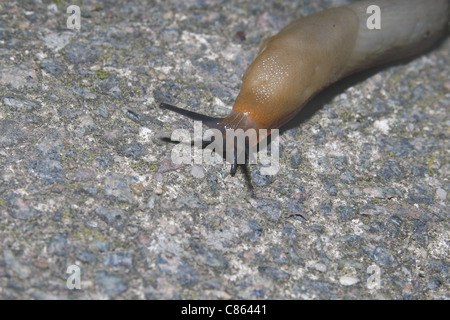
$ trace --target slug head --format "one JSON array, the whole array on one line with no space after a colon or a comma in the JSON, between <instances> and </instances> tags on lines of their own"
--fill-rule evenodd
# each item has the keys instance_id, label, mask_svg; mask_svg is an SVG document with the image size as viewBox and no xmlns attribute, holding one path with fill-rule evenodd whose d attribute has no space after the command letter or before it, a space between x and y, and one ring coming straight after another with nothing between
<instances>
[{"instance_id":1,"label":"slug head","mask_svg":"<svg viewBox=\"0 0 450 320\"><path fill-rule=\"evenodd\" d=\"M260 134L258 129L263 129L262 125L243 113L233 110L229 116L225 118L219 118L211 117L184 109L165 103L161 103L160 108L166 109L180 114L194 120L202 122L209 127L220 130L224 138L223 143L223 150L231 151L231 157L228 153L227 160L232 159L230 172L233 176L236 172L238 164L245 164L245 155L249 156L249 147L256 147L259 141L267 137L271 133L265 134ZM245 143L240 143L235 133L237 129L242 129L242 132L247 132L248 129L255 129L256 137L250 143L247 135L245 138ZM204 148L213 141L203 141L203 148Z\"/></svg>"}]
</instances>

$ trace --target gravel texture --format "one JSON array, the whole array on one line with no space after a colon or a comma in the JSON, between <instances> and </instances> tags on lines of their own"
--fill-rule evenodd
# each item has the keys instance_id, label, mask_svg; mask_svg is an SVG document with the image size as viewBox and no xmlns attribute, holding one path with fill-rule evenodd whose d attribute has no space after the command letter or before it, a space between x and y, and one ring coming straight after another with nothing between
<instances>
[{"instance_id":1,"label":"gravel texture","mask_svg":"<svg viewBox=\"0 0 450 320\"><path fill-rule=\"evenodd\" d=\"M296 1L234 1L200 0L166 1L134 1L82 0L80 32L66 29L68 1L1 1L0 14L0 299L415 299L449 299L449 172L450 38L425 54L346 79L319 95L280 133L281 170L274 176L263 175L259 164L239 169L234 177L229 174L229 165L175 165L169 157L175 145L165 140L175 128L192 128L192 121L158 108L161 101L213 116L223 116L229 113L241 85L242 74L256 55L262 42L294 19L331 6L346 4L346 0ZM81 289L68 289L68 266L79 265ZM379 272L379 282L372 281Z\"/></svg>"}]
</instances>

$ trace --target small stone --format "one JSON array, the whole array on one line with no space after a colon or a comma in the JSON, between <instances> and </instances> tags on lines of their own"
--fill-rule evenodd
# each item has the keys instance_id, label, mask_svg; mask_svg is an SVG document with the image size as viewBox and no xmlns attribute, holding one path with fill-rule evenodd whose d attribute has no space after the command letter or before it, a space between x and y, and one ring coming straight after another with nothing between
<instances>
[{"instance_id":1,"label":"small stone","mask_svg":"<svg viewBox=\"0 0 450 320\"><path fill-rule=\"evenodd\" d=\"M14 193L11 192L7 197L7 201L8 205L7 210L9 214L13 217L17 219L26 220L30 219L35 218L41 215L41 212L30 205L24 199L19 197Z\"/></svg>"},{"instance_id":2,"label":"small stone","mask_svg":"<svg viewBox=\"0 0 450 320\"><path fill-rule=\"evenodd\" d=\"M325 264L321 263L317 263L314 265L314 269L321 272L326 272L327 270L327 266Z\"/></svg>"},{"instance_id":3,"label":"small stone","mask_svg":"<svg viewBox=\"0 0 450 320\"><path fill-rule=\"evenodd\" d=\"M331 213L332 209L332 204L329 202L324 202L326 203L321 203L319 207L320 212L321 211L323 215L327 215L327 214Z\"/></svg>"},{"instance_id":4,"label":"small stone","mask_svg":"<svg viewBox=\"0 0 450 320\"><path fill-rule=\"evenodd\" d=\"M281 217L281 209L279 201L274 200L270 199L259 199L257 204L256 203L256 208L265 213L268 219L272 222L277 222Z\"/></svg>"},{"instance_id":5,"label":"small stone","mask_svg":"<svg viewBox=\"0 0 450 320\"><path fill-rule=\"evenodd\" d=\"M259 268L258 266L258 271L264 275L265 275L271 278L276 281L287 281L290 277L289 273L286 272L280 269L275 267L265 266L260 266Z\"/></svg>"},{"instance_id":6,"label":"small stone","mask_svg":"<svg viewBox=\"0 0 450 320\"><path fill-rule=\"evenodd\" d=\"M58 77L62 74L64 70L62 65L52 60L45 60L41 62L40 67L47 72L57 77Z\"/></svg>"},{"instance_id":7,"label":"small stone","mask_svg":"<svg viewBox=\"0 0 450 320\"><path fill-rule=\"evenodd\" d=\"M68 246L67 239L67 234L63 233L59 233L51 238L49 243L47 249L50 254L55 254L61 256L65 256L67 253L67 244Z\"/></svg>"},{"instance_id":8,"label":"small stone","mask_svg":"<svg viewBox=\"0 0 450 320\"><path fill-rule=\"evenodd\" d=\"M432 277L429 277L427 286L428 286L429 289L434 290L438 289L441 285L442 287L443 282L439 277L435 276L430 276Z\"/></svg>"},{"instance_id":9,"label":"small stone","mask_svg":"<svg viewBox=\"0 0 450 320\"><path fill-rule=\"evenodd\" d=\"M113 142L119 139L122 135L122 130L117 128L109 131L106 131L103 135L104 138L109 142Z\"/></svg>"},{"instance_id":10,"label":"small stone","mask_svg":"<svg viewBox=\"0 0 450 320\"><path fill-rule=\"evenodd\" d=\"M67 45L65 49L65 56L69 63L73 64L94 63L99 59L100 55L99 51L94 47L85 44L79 43L72 43Z\"/></svg>"},{"instance_id":11,"label":"small stone","mask_svg":"<svg viewBox=\"0 0 450 320\"><path fill-rule=\"evenodd\" d=\"M70 41L73 36L75 36L75 34L71 32L64 32L60 33L56 33L48 34L48 35L44 37L44 45L51 49L55 50L53 51L58 51L65 47Z\"/></svg>"},{"instance_id":12,"label":"small stone","mask_svg":"<svg viewBox=\"0 0 450 320\"><path fill-rule=\"evenodd\" d=\"M120 267L120 266L124 267L128 269L132 269L133 267L133 255L129 253L125 252L116 252L118 253L114 253L106 254L103 258L103 265L106 267L110 266L113 267Z\"/></svg>"},{"instance_id":13,"label":"small stone","mask_svg":"<svg viewBox=\"0 0 450 320\"><path fill-rule=\"evenodd\" d=\"M380 264L380 266L384 267L385 268L395 268L398 264L398 263L394 255L385 248L386 247L378 246L372 254L373 259Z\"/></svg>"},{"instance_id":14,"label":"small stone","mask_svg":"<svg viewBox=\"0 0 450 320\"><path fill-rule=\"evenodd\" d=\"M81 252L77 257L78 259L82 261L90 264L94 264L97 260L97 256L96 255L93 251L86 249L85 249L81 251Z\"/></svg>"},{"instance_id":15,"label":"small stone","mask_svg":"<svg viewBox=\"0 0 450 320\"><path fill-rule=\"evenodd\" d=\"M194 194L189 194L184 197L181 197L177 199L174 206L180 209L182 208L203 209L207 209L208 207L199 200L198 195Z\"/></svg>"},{"instance_id":16,"label":"small stone","mask_svg":"<svg viewBox=\"0 0 450 320\"><path fill-rule=\"evenodd\" d=\"M56 4L54 3L53 3L47 6L47 8L48 12L50 13L54 13L58 12L58 8Z\"/></svg>"},{"instance_id":17,"label":"small stone","mask_svg":"<svg viewBox=\"0 0 450 320\"><path fill-rule=\"evenodd\" d=\"M165 28L160 32L159 37L162 41L169 43L175 43L179 37L180 35L179 30L174 28Z\"/></svg>"},{"instance_id":18,"label":"small stone","mask_svg":"<svg viewBox=\"0 0 450 320\"><path fill-rule=\"evenodd\" d=\"M9 110L14 111L21 111L30 112L40 108L40 105L32 101L16 97L5 97L3 100L4 104L8 107Z\"/></svg>"},{"instance_id":19,"label":"small stone","mask_svg":"<svg viewBox=\"0 0 450 320\"><path fill-rule=\"evenodd\" d=\"M302 159L301 155L297 152L296 152L292 154L290 158L290 164L293 169L298 169L299 166L302 161Z\"/></svg>"},{"instance_id":20,"label":"small stone","mask_svg":"<svg viewBox=\"0 0 450 320\"><path fill-rule=\"evenodd\" d=\"M372 104L371 112L373 117L380 117L384 115L389 114L391 111L391 109L387 106L385 102L377 101ZM377 126L375 121L374 126Z\"/></svg>"},{"instance_id":21,"label":"small stone","mask_svg":"<svg viewBox=\"0 0 450 320\"><path fill-rule=\"evenodd\" d=\"M334 175L330 175L326 176L323 176L321 180L323 181L325 190L326 190L328 194L332 196L336 196L338 191L336 186L335 183L336 176Z\"/></svg>"},{"instance_id":22,"label":"small stone","mask_svg":"<svg viewBox=\"0 0 450 320\"><path fill-rule=\"evenodd\" d=\"M73 178L74 180L79 181L88 181L94 179L96 175L94 171L88 168L80 168L75 174Z\"/></svg>"},{"instance_id":23,"label":"small stone","mask_svg":"<svg viewBox=\"0 0 450 320\"><path fill-rule=\"evenodd\" d=\"M246 40L245 31L240 30L236 32L233 37L233 40L237 42L242 42Z\"/></svg>"},{"instance_id":24,"label":"small stone","mask_svg":"<svg viewBox=\"0 0 450 320\"><path fill-rule=\"evenodd\" d=\"M104 182L104 188L103 193L107 198L124 202L131 203L134 201L134 197L129 186L128 187L127 178L119 174L110 172L107 175Z\"/></svg>"},{"instance_id":25,"label":"small stone","mask_svg":"<svg viewBox=\"0 0 450 320\"><path fill-rule=\"evenodd\" d=\"M198 283L200 280L198 272L190 265L183 261L181 261L180 265L178 265L176 276L176 278L183 287L189 287L194 285Z\"/></svg>"},{"instance_id":26,"label":"small stone","mask_svg":"<svg viewBox=\"0 0 450 320\"><path fill-rule=\"evenodd\" d=\"M351 184L355 182L355 178L353 177L349 171L345 171L345 172L341 174L340 178L341 182L347 184Z\"/></svg>"},{"instance_id":27,"label":"small stone","mask_svg":"<svg viewBox=\"0 0 450 320\"><path fill-rule=\"evenodd\" d=\"M381 233L385 228L386 227L384 223L377 221L379 222L375 222L369 225L369 231L373 233Z\"/></svg>"},{"instance_id":28,"label":"small stone","mask_svg":"<svg viewBox=\"0 0 450 320\"><path fill-rule=\"evenodd\" d=\"M418 245L425 248L428 246L429 241L428 228L427 224L419 219L415 219L414 221L413 230L413 234L411 238L411 239L415 241L417 245Z\"/></svg>"},{"instance_id":29,"label":"small stone","mask_svg":"<svg viewBox=\"0 0 450 320\"><path fill-rule=\"evenodd\" d=\"M293 198L297 201L303 203L308 197L308 193L307 195L305 188L302 186L300 186L294 190L293 194Z\"/></svg>"},{"instance_id":30,"label":"small stone","mask_svg":"<svg viewBox=\"0 0 450 320\"><path fill-rule=\"evenodd\" d=\"M97 97L97 95L87 88L78 86L73 86L72 89L73 92L78 95L84 98L89 100L96 99Z\"/></svg>"},{"instance_id":31,"label":"small stone","mask_svg":"<svg viewBox=\"0 0 450 320\"><path fill-rule=\"evenodd\" d=\"M351 286L359 282L359 279L355 277L347 275L343 275L339 280L340 283L345 286Z\"/></svg>"},{"instance_id":32,"label":"small stone","mask_svg":"<svg viewBox=\"0 0 450 320\"><path fill-rule=\"evenodd\" d=\"M45 269L48 268L48 262L46 260L42 259L37 259L33 261L33 265L41 269Z\"/></svg>"},{"instance_id":33,"label":"small stone","mask_svg":"<svg viewBox=\"0 0 450 320\"><path fill-rule=\"evenodd\" d=\"M84 129L87 132L89 132L96 129L95 122L91 115L87 114L84 115L83 115L79 118L80 124L80 128Z\"/></svg>"},{"instance_id":34,"label":"small stone","mask_svg":"<svg viewBox=\"0 0 450 320\"><path fill-rule=\"evenodd\" d=\"M113 248L113 246L109 243L107 243L103 241L95 241L94 244L95 248L98 249L99 252L107 252L112 250Z\"/></svg>"},{"instance_id":35,"label":"small stone","mask_svg":"<svg viewBox=\"0 0 450 320\"><path fill-rule=\"evenodd\" d=\"M248 223L248 227L250 230L246 235L247 238L251 240L255 240L260 237L263 233L263 229L259 223L255 220L250 220Z\"/></svg>"},{"instance_id":36,"label":"small stone","mask_svg":"<svg viewBox=\"0 0 450 320\"><path fill-rule=\"evenodd\" d=\"M387 181L395 181L399 179L400 179L403 174L402 170L398 162L394 160L388 160L385 165L381 166L383 167L378 171L378 175L380 176Z\"/></svg>"},{"instance_id":37,"label":"small stone","mask_svg":"<svg viewBox=\"0 0 450 320\"><path fill-rule=\"evenodd\" d=\"M303 218L303 220L304 220L308 219L308 215L305 210L303 204L300 202L303 202L296 199L292 200L290 199L285 202L286 207L290 210L289 211L288 215L291 216L298 218ZM302 199L302 197L299 198Z\"/></svg>"},{"instance_id":38,"label":"small stone","mask_svg":"<svg viewBox=\"0 0 450 320\"><path fill-rule=\"evenodd\" d=\"M380 188L365 188L364 187L363 192L370 197L379 198L384 198L383 190Z\"/></svg>"},{"instance_id":39,"label":"small stone","mask_svg":"<svg viewBox=\"0 0 450 320\"><path fill-rule=\"evenodd\" d=\"M411 168L411 173L416 177L424 177L425 175L429 170L426 166L418 165L416 165Z\"/></svg>"},{"instance_id":40,"label":"small stone","mask_svg":"<svg viewBox=\"0 0 450 320\"><path fill-rule=\"evenodd\" d=\"M426 186L413 186L409 191L408 196L408 200L412 203L422 203L427 204L429 205L433 203L433 194L432 189Z\"/></svg>"},{"instance_id":41,"label":"small stone","mask_svg":"<svg viewBox=\"0 0 450 320\"><path fill-rule=\"evenodd\" d=\"M29 277L31 273L31 269L27 266L22 264L17 260L12 251L6 248L3 251L3 253L4 261L9 268L21 279L25 279Z\"/></svg>"},{"instance_id":42,"label":"small stone","mask_svg":"<svg viewBox=\"0 0 450 320\"><path fill-rule=\"evenodd\" d=\"M279 244L275 244L270 248L270 252L272 256L273 261L275 261L278 265L285 264L285 265L289 263L289 257L287 253L284 248L280 245Z\"/></svg>"},{"instance_id":43,"label":"small stone","mask_svg":"<svg viewBox=\"0 0 450 320\"><path fill-rule=\"evenodd\" d=\"M122 210L118 209L109 209L101 207L96 209L95 208L95 213L104 221L118 230L121 231L123 230L125 222L126 222L126 216L124 212Z\"/></svg>"},{"instance_id":44,"label":"small stone","mask_svg":"<svg viewBox=\"0 0 450 320\"><path fill-rule=\"evenodd\" d=\"M314 143L317 145L322 145L326 142L327 138L326 136L327 134L326 130L322 129L315 135L313 139L314 139Z\"/></svg>"},{"instance_id":45,"label":"small stone","mask_svg":"<svg viewBox=\"0 0 450 320\"><path fill-rule=\"evenodd\" d=\"M356 217L357 213L356 209L352 207L348 206L340 206L336 209L340 213L340 217L342 221L347 221L352 219Z\"/></svg>"},{"instance_id":46,"label":"small stone","mask_svg":"<svg viewBox=\"0 0 450 320\"><path fill-rule=\"evenodd\" d=\"M334 158L335 168L339 170L343 170L347 165L348 164L348 160L346 156L337 156L335 157Z\"/></svg>"},{"instance_id":47,"label":"small stone","mask_svg":"<svg viewBox=\"0 0 450 320\"><path fill-rule=\"evenodd\" d=\"M151 194L147 202L147 206L146 207L151 210L151 209L155 208L156 205L158 200L156 195L155 194Z\"/></svg>"},{"instance_id":48,"label":"small stone","mask_svg":"<svg viewBox=\"0 0 450 320\"><path fill-rule=\"evenodd\" d=\"M83 186L78 190L83 193L89 196L96 196L98 194L99 190L97 187L87 187Z\"/></svg>"},{"instance_id":49,"label":"small stone","mask_svg":"<svg viewBox=\"0 0 450 320\"><path fill-rule=\"evenodd\" d=\"M141 158L145 155L145 150L144 146L140 143L139 142L135 142L135 143L130 144L125 147L124 152L125 156L132 158L134 159L132 160L137 160Z\"/></svg>"},{"instance_id":50,"label":"small stone","mask_svg":"<svg viewBox=\"0 0 450 320\"><path fill-rule=\"evenodd\" d=\"M20 143L24 141L25 137L19 126L17 122L10 120L2 120L4 121L0 121L0 147L11 147Z\"/></svg>"},{"instance_id":51,"label":"small stone","mask_svg":"<svg viewBox=\"0 0 450 320\"><path fill-rule=\"evenodd\" d=\"M205 174L203 168L199 166L194 165L193 167L192 165L191 174L196 178L201 179L205 177Z\"/></svg>"},{"instance_id":52,"label":"small stone","mask_svg":"<svg viewBox=\"0 0 450 320\"><path fill-rule=\"evenodd\" d=\"M402 219L397 216L393 216L388 220L394 224L399 227L401 226L403 222Z\"/></svg>"},{"instance_id":53,"label":"small stone","mask_svg":"<svg viewBox=\"0 0 450 320\"><path fill-rule=\"evenodd\" d=\"M102 292L109 296L113 297L118 295L124 292L128 289L128 284L126 280L120 277L106 271L97 272L95 282L96 285L100 286Z\"/></svg>"},{"instance_id":54,"label":"small stone","mask_svg":"<svg viewBox=\"0 0 450 320\"><path fill-rule=\"evenodd\" d=\"M322 234L324 231L324 227L321 225L317 224L313 224L312 226L311 224L310 230L311 230L320 234Z\"/></svg>"},{"instance_id":55,"label":"small stone","mask_svg":"<svg viewBox=\"0 0 450 320\"><path fill-rule=\"evenodd\" d=\"M62 183L65 179L65 173L59 161L51 160L30 160L28 164L28 170L31 175L35 176L47 184Z\"/></svg>"},{"instance_id":56,"label":"small stone","mask_svg":"<svg viewBox=\"0 0 450 320\"><path fill-rule=\"evenodd\" d=\"M109 118L110 114L109 110L106 107L102 106L100 107L99 107L97 111L98 115L99 115L104 118Z\"/></svg>"},{"instance_id":57,"label":"small stone","mask_svg":"<svg viewBox=\"0 0 450 320\"><path fill-rule=\"evenodd\" d=\"M113 157L109 155L105 155L95 159L94 162L96 164L103 170L109 168L114 162Z\"/></svg>"},{"instance_id":58,"label":"small stone","mask_svg":"<svg viewBox=\"0 0 450 320\"><path fill-rule=\"evenodd\" d=\"M218 191L218 176L216 171L214 170L209 170L207 176L207 182L212 192L215 193Z\"/></svg>"},{"instance_id":59,"label":"small stone","mask_svg":"<svg viewBox=\"0 0 450 320\"><path fill-rule=\"evenodd\" d=\"M228 268L228 262L218 251L211 249L207 248L203 245L194 241L190 244L198 256L198 259L196 259L210 267L215 268L225 269Z\"/></svg>"},{"instance_id":60,"label":"small stone","mask_svg":"<svg viewBox=\"0 0 450 320\"><path fill-rule=\"evenodd\" d=\"M98 88L97 89L102 92L106 92L116 98L120 98L122 94L122 90L120 87L120 81L118 78L114 77L109 77L100 81Z\"/></svg>"},{"instance_id":61,"label":"small stone","mask_svg":"<svg viewBox=\"0 0 450 320\"><path fill-rule=\"evenodd\" d=\"M161 162L157 170L158 173L163 173L177 170L183 166L183 164L174 164L171 159L170 157L161 161Z\"/></svg>"},{"instance_id":62,"label":"small stone","mask_svg":"<svg viewBox=\"0 0 450 320\"><path fill-rule=\"evenodd\" d=\"M19 89L23 87L35 88L37 86L38 80L35 70L24 65L20 65L12 67L7 67L0 69L0 85L5 85L3 86L11 85L11 87L15 89Z\"/></svg>"},{"instance_id":63,"label":"small stone","mask_svg":"<svg viewBox=\"0 0 450 320\"><path fill-rule=\"evenodd\" d=\"M265 186L271 184L275 179L275 175L266 175L262 174L260 170L256 170L252 172L252 180L255 185L260 186Z\"/></svg>"},{"instance_id":64,"label":"small stone","mask_svg":"<svg viewBox=\"0 0 450 320\"><path fill-rule=\"evenodd\" d=\"M160 271L175 278L179 281L182 286L186 286L188 287L198 283L199 279L199 275L197 271L189 264L179 257L163 254L159 254L156 259L156 265Z\"/></svg>"},{"instance_id":65,"label":"small stone","mask_svg":"<svg viewBox=\"0 0 450 320\"><path fill-rule=\"evenodd\" d=\"M436 195L439 200L445 201L447 198L447 193L444 189L440 188L438 188L436 192Z\"/></svg>"},{"instance_id":66,"label":"small stone","mask_svg":"<svg viewBox=\"0 0 450 320\"><path fill-rule=\"evenodd\" d=\"M23 292L25 289L20 283L12 279L9 279L7 284L6 287L7 288L14 289L12 290Z\"/></svg>"}]
</instances>

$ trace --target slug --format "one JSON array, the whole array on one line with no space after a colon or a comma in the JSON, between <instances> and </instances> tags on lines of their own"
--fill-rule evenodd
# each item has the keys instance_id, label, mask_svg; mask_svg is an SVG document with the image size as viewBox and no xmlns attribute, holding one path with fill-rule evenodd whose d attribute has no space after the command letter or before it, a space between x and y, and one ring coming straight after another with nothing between
<instances>
[{"instance_id":1,"label":"slug","mask_svg":"<svg viewBox=\"0 0 450 320\"><path fill-rule=\"evenodd\" d=\"M293 118L312 97L329 85L349 75L389 62L418 54L428 49L448 32L450 0L371 0L358 1L346 6L332 8L304 17L289 24L277 34L266 41L262 46L258 54L244 74L241 88L230 115L225 118L213 118L163 103L159 107L173 111L193 119L203 121L207 126L221 130L224 135L227 129L267 129L268 135L271 129L277 129ZM368 6L379 6L380 29L369 28L367 21L372 14ZM237 163L237 153L236 149L230 173L235 174ZM261 141L265 136L260 135L257 139Z\"/></svg>"}]
</instances>

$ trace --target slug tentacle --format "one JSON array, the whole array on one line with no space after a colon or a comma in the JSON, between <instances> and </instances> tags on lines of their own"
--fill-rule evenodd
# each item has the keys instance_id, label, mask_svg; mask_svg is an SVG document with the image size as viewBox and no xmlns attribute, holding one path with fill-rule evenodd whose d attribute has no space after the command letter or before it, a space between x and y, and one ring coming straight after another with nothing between
<instances>
[{"instance_id":1,"label":"slug tentacle","mask_svg":"<svg viewBox=\"0 0 450 320\"><path fill-rule=\"evenodd\" d=\"M177 107L176 106L165 103L160 103L160 108L166 109L180 114L194 120L201 121L206 125L209 127L214 128L218 128L219 124L226 118L217 118L211 117L191 111Z\"/></svg>"},{"instance_id":2,"label":"slug tentacle","mask_svg":"<svg viewBox=\"0 0 450 320\"><path fill-rule=\"evenodd\" d=\"M226 118L217 118L208 116L194 112L184 109L165 103L160 103L160 108L166 109L177 113L197 121L201 121L209 127L217 129L221 131L224 136L223 148L226 150L227 143L226 134L226 129L229 129L231 127L236 127L236 125L233 126L232 123L238 119L238 124L240 123L244 115L240 113L234 113L230 116ZM238 149L235 144L233 151L233 159L230 171L231 175L235 174L237 169ZM202 149L206 148L213 140L209 141L202 141ZM248 151L248 147L244 149ZM234 138L233 141L234 144Z\"/></svg>"}]
</instances>

